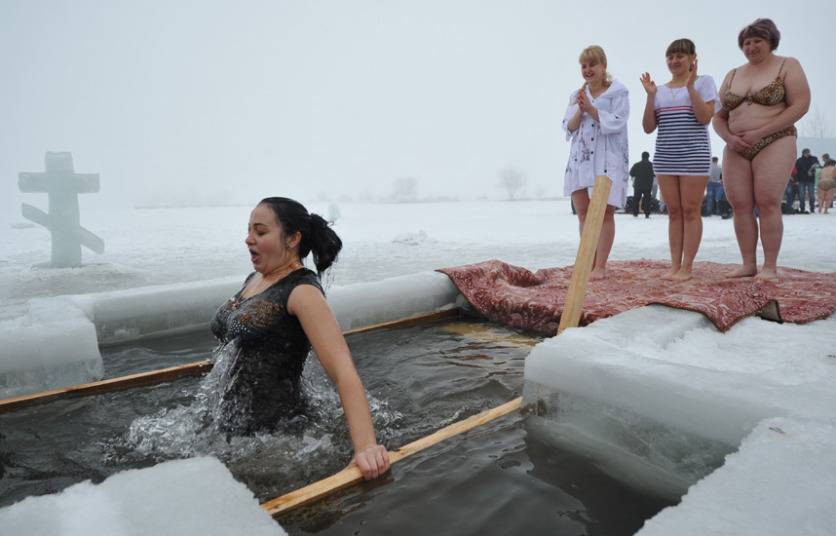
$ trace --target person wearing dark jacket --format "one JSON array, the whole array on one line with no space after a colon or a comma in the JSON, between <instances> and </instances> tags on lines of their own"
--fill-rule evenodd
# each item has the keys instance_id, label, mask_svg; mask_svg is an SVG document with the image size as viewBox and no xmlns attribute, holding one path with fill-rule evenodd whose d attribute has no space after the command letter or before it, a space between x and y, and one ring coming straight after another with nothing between
<instances>
[{"instance_id":1,"label":"person wearing dark jacket","mask_svg":"<svg viewBox=\"0 0 836 536\"><path fill-rule=\"evenodd\" d=\"M649 158L650 154L646 151L642 153L642 160L634 164L631 168L630 175L633 179L634 192L633 199L633 213L634 217L638 217L640 202L646 218L650 218L651 206L651 191L653 186L654 174L653 165Z\"/></svg>"},{"instance_id":2,"label":"person wearing dark jacket","mask_svg":"<svg viewBox=\"0 0 836 536\"><path fill-rule=\"evenodd\" d=\"M802 156L796 160L795 166L796 174L794 178L797 182L798 192L800 203L800 213L808 213L805 208L805 200L809 198L810 204L810 213L815 212L815 172L818 162L818 158L812 155L809 149L804 148L802 152Z\"/></svg>"}]
</instances>

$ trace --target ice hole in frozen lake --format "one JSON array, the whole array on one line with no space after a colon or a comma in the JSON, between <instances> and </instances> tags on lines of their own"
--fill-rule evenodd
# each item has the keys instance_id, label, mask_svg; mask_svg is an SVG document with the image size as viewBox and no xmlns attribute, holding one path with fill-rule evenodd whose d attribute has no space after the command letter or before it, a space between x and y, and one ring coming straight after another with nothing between
<instances>
[{"instance_id":1,"label":"ice hole in frozen lake","mask_svg":"<svg viewBox=\"0 0 836 536\"><path fill-rule=\"evenodd\" d=\"M308 421L290 423L278 433L231 440L204 433L190 414L199 379L187 378L165 385L55 402L0 416L1 429L10 431L0 444L0 456L8 465L4 502L60 488L84 478L100 479L116 471L182 457L208 454L219 457L237 478L264 500L341 469L351 455L336 396L313 359L304 373L314 401ZM380 521L391 503L425 503L427 490L433 488L434 515L424 520L403 510L392 515L392 521L410 525L408 532L424 533L442 519L461 521L462 511L479 507L480 513L469 518L470 527L492 527L497 516L507 517L503 500L491 505L484 495L461 493L461 489L476 489L527 507L517 507L511 522L577 532L601 526L609 533L630 534L668 502L637 493L611 480L581 458L566 456L542 443L519 414L417 456L392 472L399 485L359 488L281 522L289 531L328 531L359 516ZM376 426L386 444L397 446L521 394L524 358L538 339L478 320L457 319L352 336L348 339L371 399ZM183 334L170 337L103 348L105 369L117 362L128 371L143 359L189 359L211 349L213 342L208 335ZM35 467L48 468L49 477L32 475ZM612 509L616 498L624 506ZM39 439L34 443L32 433L36 428Z\"/></svg>"},{"instance_id":2,"label":"ice hole in frozen lake","mask_svg":"<svg viewBox=\"0 0 836 536\"><path fill-rule=\"evenodd\" d=\"M609 474L668 501L676 501L690 486L722 465L725 459L763 419L786 416L799 424L828 422L828 409L834 407L832 358L825 333L833 333L833 318L803 326L779 325L751 318L743 322L727 336L718 333L698 314L649 306L560 335L535 347L526 365L525 397L530 401L539 401L540 414L525 418L527 437L589 459ZM125 300L149 301L148 294L134 291L76 298L74 302L94 324L99 338L106 340L105 349L127 337L142 339L155 330L144 330L140 321L129 328L112 329L119 324L101 320L118 318ZM406 279L390 287L399 299L366 288L364 304L347 290L341 299L350 313L339 318L344 327L386 321L367 312L391 306L392 301L400 308L388 318L404 317L403 308L415 304L401 297ZM333 453L340 450L332 432L318 436L303 435L281 445L264 438L234 448L269 457L277 452L329 452L317 469L333 464ZM422 300L434 295L430 310L452 306L458 299L443 275L423 273L421 281L407 280ZM181 298L164 301L171 318L189 318L177 311L191 300ZM234 292L233 282L214 283L222 298ZM146 452L151 464L167 454L152 445ZM794 347L801 338L811 359L799 359ZM438 422L425 422L414 430L429 431L446 423L444 417ZM200 292L193 286L176 285L164 292ZM125 445L116 445L109 454L117 459ZM163 329L173 334L179 330L166 320ZM254 481L264 481L264 473L248 474ZM340 410L333 399L330 408L332 418ZM163 434L157 443L172 446ZM465 415L453 413L446 418L453 421ZM339 288L329 298L340 300ZM472 356L466 360L478 363L482 357ZM107 475L106 462L97 471ZM373 403L390 398L373 396ZM398 421L396 413L383 418ZM425 284L438 289L427 293ZM150 321L161 317L148 314ZM323 385L322 397L329 397ZM457 380L466 385L468 377Z\"/></svg>"}]
</instances>

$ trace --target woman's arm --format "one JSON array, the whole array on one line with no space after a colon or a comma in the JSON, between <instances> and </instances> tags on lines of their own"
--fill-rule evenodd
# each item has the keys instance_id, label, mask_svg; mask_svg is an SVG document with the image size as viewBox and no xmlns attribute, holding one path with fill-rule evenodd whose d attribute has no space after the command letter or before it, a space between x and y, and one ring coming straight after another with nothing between
<instances>
[{"instance_id":1,"label":"woman's arm","mask_svg":"<svg viewBox=\"0 0 836 536\"><path fill-rule=\"evenodd\" d=\"M657 128L657 124L655 110L655 98L657 90L657 86L647 71L641 76L640 80L646 92L647 97L642 120L642 124L644 131L648 134L652 133Z\"/></svg>"},{"instance_id":2,"label":"woman's arm","mask_svg":"<svg viewBox=\"0 0 836 536\"><path fill-rule=\"evenodd\" d=\"M747 142L739 136L731 132L728 125L729 111L723 108L718 111L713 117L713 124L715 131L726 143L736 153L740 154L751 148L753 145Z\"/></svg>"},{"instance_id":3,"label":"woman's arm","mask_svg":"<svg viewBox=\"0 0 836 536\"><path fill-rule=\"evenodd\" d=\"M729 112L726 108L721 108L714 116L712 122L716 133L728 144L729 142L729 138L732 134L728 126ZM735 70L731 70L726 75L722 83L718 92L722 103L722 97L728 90L728 86L730 82L732 74Z\"/></svg>"},{"instance_id":4,"label":"woman's arm","mask_svg":"<svg viewBox=\"0 0 836 536\"><path fill-rule=\"evenodd\" d=\"M578 107L576 111L566 123L566 129L568 134L574 133L578 128L580 124L583 114L582 110Z\"/></svg>"},{"instance_id":5,"label":"woman's arm","mask_svg":"<svg viewBox=\"0 0 836 536\"><path fill-rule=\"evenodd\" d=\"M726 143L729 143L729 138L734 135L729 131L728 122L729 112L724 108L722 108L714 115L712 123L715 131Z\"/></svg>"},{"instance_id":6,"label":"woman's arm","mask_svg":"<svg viewBox=\"0 0 836 536\"><path fill-rule=\"evenodd\" d=\"M645 107L642 119L642 124L644 131L648 134L652 133L657 128L657 124L655 110L655 96L648 94L646 100Z\"/></svg>"},{"instance_id":7,"label":"woman's arm","mask_svg":"<svg viewBox=\"0 0 836 536\"><path fill-rule=\"evenodd\" d=\"M580 105L580 101L582 98L582 92L578 91L577 95L573 93L570 97L570 102L564 117L563 124L568 139L576 132L580 125L584 111Z\"/></svg>"},{"instance_id":8,"label":"woman's arm","mask_svg":"<svg viewBox=\"0 0 836 536\"><path fill-rule=\"evenodd\" d=\"M744 141L736 134L731 132L728 124L729 116L729 111L722 107L718 112L714 114L712 123L715 131L726 143L730 148L737 153L742 153L752 147L752 145ZM718 94L722 96L727 89L734 69L726 75Z\"/></svg>"},{"instance_id":9,"label":"woman's arm","mask_svg":"<svg viewBox=\"0 0 836 536\"><path fill-rule=\"evenodd\" d=\"M698 122L704 126L710 123L715 111L714 102L713 100L708 101L704 100L700 92L696 89L698 60L695 60L686 85L695 115ZM710 82L710 79L703 78L701 84L710 83L713 89L713 82Z\"/></svg>"},{"instance_id":10,"label":"woman's arm","mask_svg":"<svg viewBox=\"0 0 836 536\"><path fill-rule=\"evenodd\" d=\"M704 101L697 91L693 88L689 88L689 95L691 99L695 115L698 122L703 125L708 125L711 121L714 115L714 101Z\"/></svg>"},{"instance_id":11,"label":"woman's arm","mask_svg":"<svg viewBox=\"0 0 836 536\"><path fill-rule=\"evenodd\" d=\"M803 117L809 109L811 98L809 85L802 67L796 58L787 57L786 62L786 74L784 79L787 107L780 114L758 129L741 133L741 138L748 143L754 143L758 140L768 135L793 125Z\"/></svg>"},{"instance_id":12,"label":"woman's arm","mask_svg":"<svg viewBox=\"0 0 836 536\"><path fill-rule=\"evenodd\" d=\"M357 373L348 347L332 312L320 291L312 285L299 285L292 291L288 301L288 312L298 318L323 367L335 385L341 400L355 452L354 461L366 479L375 478L389 470L389 458L385 447L377 444L368 403L362 383Z\"/></svg>"}]
</instances>

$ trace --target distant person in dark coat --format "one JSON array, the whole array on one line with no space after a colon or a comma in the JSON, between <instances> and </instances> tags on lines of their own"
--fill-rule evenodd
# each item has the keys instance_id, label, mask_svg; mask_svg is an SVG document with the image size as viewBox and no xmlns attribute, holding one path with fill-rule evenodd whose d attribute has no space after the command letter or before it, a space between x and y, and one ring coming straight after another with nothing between
<instances>
[{"instance_id":1,"label":"distant person in dark coat","mask_svg":"<svg viewBox=\"0 0 836 536\"><path fill-rule=\"evenodd\" d=\"M809 149L805 148L802 152L802 156L796 160L795 166L796 172L795 178L798 186L800 203L800 213L810 213L815 212L815 170L818 164L818 158L812 155ZM805 209L805 201L809 198L810 208L809 212Z\"/></svg>"},{"instance_id":2,"label":"distant person in dark coat","mask_svg":"<svg viewBox=\"0 0 836 536\"><path fill-rule=\"evenodd\" d=\"M633 179L634 192L633 199L633 213L634 217L638 217L639 207L642 207L646 218L650 218L651 206L651 192L654 181L654 174L653 165L649 158L650 154L646 151L642 153L642 160L634 164L630 171L630 175Z\"/></svg>"}]
</instances>

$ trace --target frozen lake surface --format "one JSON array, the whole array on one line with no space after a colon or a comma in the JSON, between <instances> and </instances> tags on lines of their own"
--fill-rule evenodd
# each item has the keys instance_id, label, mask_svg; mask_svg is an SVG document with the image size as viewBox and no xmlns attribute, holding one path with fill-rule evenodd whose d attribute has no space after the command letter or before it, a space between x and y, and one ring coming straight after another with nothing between
<instances>
[{"instance_id":1,"label":"frozen lake surface","mask_svg":"<svg viewBox=\"0 0 836 536\"><path fill-rule=\"evenodd\" d=\"M43 228L12 226L23 221L21 216L6 213L0 221L0 297L7 307L30 297L95 292L167 283L188 282L237 275L244 277L250 270L249 257L243 243L251 207L97 210L82 210L82 224L104 238L107 250L101 255L84 251L84 267L76 269L44 269L36 266L49 260L49 235ZM386 204L341 204L335 229L344 241L344 250L328 278L330 284L343 285L496 258L530 268L573 264L578 244L577 222L566 199L547 201ZM808 270L831 271L836 263L832 241L836 227L835 216L795 215L784 218L785 232L779 264ZM649 219L618 213L612 259L668 259L667 216L654 215ZM704 217L704 236L697 260L737 262L739 257L731 220ZM329 205L313 203L308 208L327 217Z\"/></svg>"}]
</instances>

